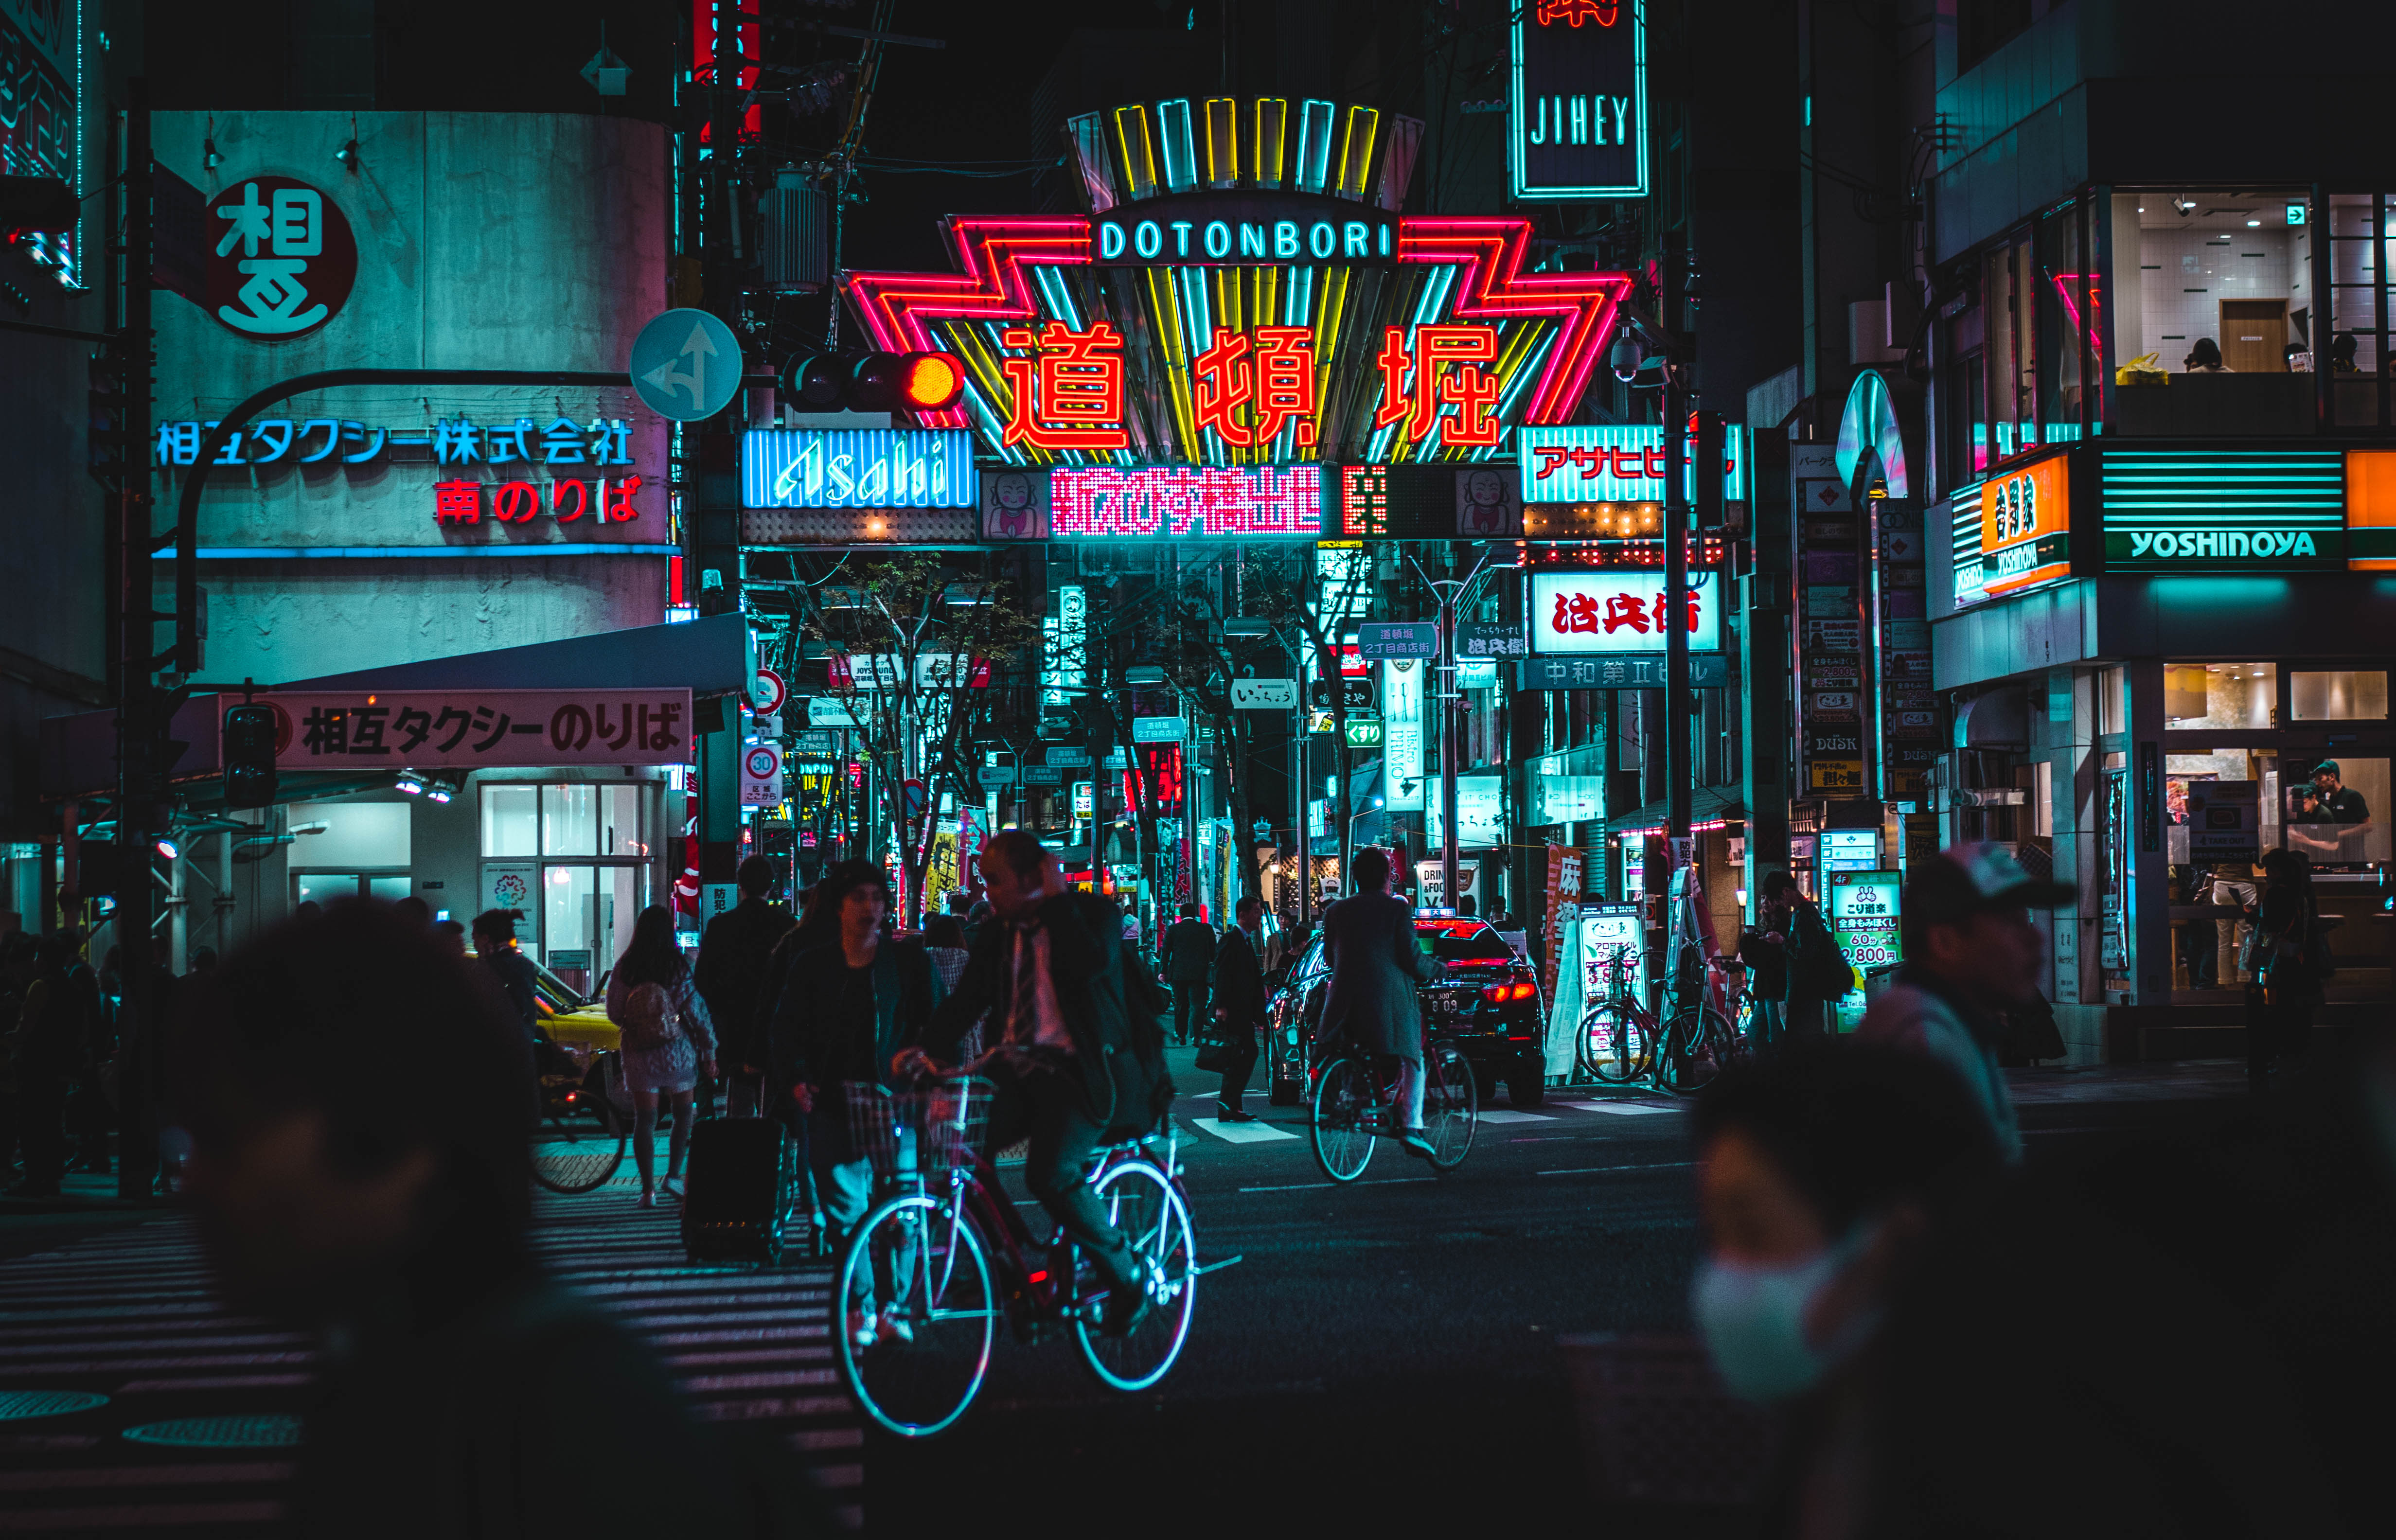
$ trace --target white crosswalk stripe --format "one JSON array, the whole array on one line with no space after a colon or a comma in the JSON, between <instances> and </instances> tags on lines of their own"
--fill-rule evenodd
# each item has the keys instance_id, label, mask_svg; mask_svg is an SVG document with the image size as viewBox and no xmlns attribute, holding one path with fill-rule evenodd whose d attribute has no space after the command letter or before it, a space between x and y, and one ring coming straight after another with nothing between
<instances>
[{"instance_id":1,"label":"white crosswalk stripe","mask_svg":"<svg viewBox=\"0 0 2396 1540\"><path fill-rule=\"evenodd\" d=\"M1300 1135L1264 1121L1227 1123L1218 1118L1191 1118L1185 1121L1200 1131L1232 1144L1248 1144L1299 1137Z\"/></svg>"},{"instance_id":2,"label":"white crosswalk stripe","mask_svg":"<svg viewBox=\"0 0 2396 1540\"><path fill-rule=\"evenodd\" d=\"M1493 1124L1506 1124L1550 1121L1556 1121L1553 1115L1509 1109L1481 1109L1476 1115L1480 1122Z\"/></svg>"},{"instance_id":3,"label":"white crosswalk stripe","mask_svg":"<svg viewBox=\"0 0 2396 1540\"><path fill-rule=\"evenodd\" d=\"M1590 1112L1620 1115L1661 1114L1682 1110L1680 1107L1673 1105L1622 1101L1589 1100L1564 1102L1556 1104Z\"/></svg>"},{"instance_id":4,"label":"white crosswalk stripe","mask_svg":"<svg viewBox=\"0 0 2396 1540\"><path fill-rule=\"evenodd\" d=\"M97 1391L111 1399L87 1412L0 1422L0 1534L68 1531L81 1534L247 1534L281 1518L295 1467L288 1451L231 1446L216 1452L136 1443L123 1430L172 1418L291 1416L303 1405L318 1362L311 1339L226 1310L215 1301L188 1222L173 1216L0 1266L0 1412L13 1395L37 1391ZM552 1273L616 1314L657 1350L702 1419L765 1424L806 1458L849 1523L860 1524L862 1421L840 1385L832 1347L829 1266L794 1261L777 1270L686 1265L673 1207L639 1208L623 1183L587 1195L539 1195L531 1247Z\"/></svg>"}]
</instances>

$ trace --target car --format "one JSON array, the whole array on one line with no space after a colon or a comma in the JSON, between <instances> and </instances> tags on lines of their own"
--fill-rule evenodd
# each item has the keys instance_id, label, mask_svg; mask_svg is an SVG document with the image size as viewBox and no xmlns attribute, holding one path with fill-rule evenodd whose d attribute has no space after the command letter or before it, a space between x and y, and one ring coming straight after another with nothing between
<instances>
[{"instance_id":1,"label":"car","mask_svg":"<svg viewBox=\"0 0 2396 1540\"><path fill-rule=\"evenodd\" d=\"M1471 1061L1484 1101L1490 1089L1502 1082L1514 1107L1537 1106L1543 1097L1546 1077L1544 1000L1534 970L1489 924L1479 919L1424 910L1414 920L1418 945L1433 966L1417 990L1426 1029L1453 1042ZM1318 934L1294 960L1269 1001L1266 1030L1269 1099L1275 1105L1302 1105L1309 1086L1313 1029L1319 1020L1329 970Z\"/></svg>"}]
</instances>

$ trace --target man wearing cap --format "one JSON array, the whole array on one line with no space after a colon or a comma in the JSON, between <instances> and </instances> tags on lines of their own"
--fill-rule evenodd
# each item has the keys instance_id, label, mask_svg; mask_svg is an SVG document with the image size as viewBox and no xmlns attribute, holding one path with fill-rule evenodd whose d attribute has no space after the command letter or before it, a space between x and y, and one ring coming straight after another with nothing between
<instances>
[{"instance_id":1,"label":"man wearing cap","mask_svg":"<svg viewBox=\"0 0 2396 1540\"><path fill-rule=\"evenodd\" d=\"M1983 843L1952 848L1916 865L1904 891L1901 927L1906 958L1892 987L1870 1003L1857 1036L1923 1053L1953 1069L1980 1107L2008 1161L2019 1162L2022 1148L2018 1122L1996 1052L2004 1029L1996 1013L2030 1006L2039 1000L2044 944L2028 911L2070 902L2074 890L2067 884L2032 878L2003 847Z\"/></svg>"},{"instance_id":2,"label":"man wearing cap","mask_svg":"<svg viewBox=\"0 0 2396 1540\"><path fill-rule=\"evenodd\" d=\"M2363 839L2374 827L2366 800L2353 789L2343 786L2339 763L2333 760L2322 762L2313 772L2311 790L2303 798L2301 810L2292 817L2288 837L2291 845L2304 850L2317 862L2356 863L2363 860ZM2323 825L2338 826L2334 834L2318 829Z\"/></svg>"}]
</instances>

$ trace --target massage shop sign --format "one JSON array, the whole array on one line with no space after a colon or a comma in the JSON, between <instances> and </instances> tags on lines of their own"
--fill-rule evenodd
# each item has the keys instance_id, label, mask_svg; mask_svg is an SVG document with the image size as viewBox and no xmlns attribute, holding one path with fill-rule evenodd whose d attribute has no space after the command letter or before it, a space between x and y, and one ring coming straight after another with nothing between
<instances>
[{"instance_id":1,"label":"massage shop sign","mask_svg":"<svg viewBox=\"0 0 2396 1540\"><path fill-rule=\"evenodd\" d=\"M689 689L593 689L582 690L466 690L275 693L256 697L275 712L275 761L279 770L470 770L565 766L683 764L689 760L692 700Z\"/></svg>"}]
</instances>

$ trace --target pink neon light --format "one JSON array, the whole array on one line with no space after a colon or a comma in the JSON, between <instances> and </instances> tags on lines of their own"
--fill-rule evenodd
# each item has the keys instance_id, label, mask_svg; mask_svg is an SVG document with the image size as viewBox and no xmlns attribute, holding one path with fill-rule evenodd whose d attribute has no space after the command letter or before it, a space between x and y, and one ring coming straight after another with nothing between
<instances>
[{"instance_id":1,"label":"pink neon light","mask_svg":"<svg viewBox=\"0 0 2396 1540\"><path fill-rule=\"evenodd\" d=\"M1058 470L1050 472L1051 538L1156 535L1162 524L1169 536L1316 536L1321 532L1321 468L1304 463L1283 469L1233 467Z\"/></svg>"},{"instance_id":2,"label":"pink neon light","mask_svg":"<svg viewBox=\"0 0 2396 1540\"><path fill-rule=\"evenodd\" d=\"M848 275L847 290L879 348L893 352L940 350L925 324L937 320L1032 320L1041 314L1022 269L1025 264L1087 265L1090 260L1089 221L1082 217L1011 218L952 217L947 224L957 253L960 273L860 272ZM918 414L925 427L964 428L969 425L962 405L941 411Z\"/></svg>"},{"instance_id":3,"label":"pink neon light","mask_svg":"<svg viewBox=\"0 0 2396 1540\"><path fill-rule=\"evenodd\" d=\"M2102 295L2098 279L2095 274L2061 273L2050 275L2074 330L2083 332L2094 358L2101 368L2104 356L2101 331ZM2075 290L2084 282L2088 298L2088 312L2084 325Z\"/></svg>"},{"instance_id":4,"label":"pink neon light","mask_svg":"<svg viewBox=\"0 0 2396 1540\"><path fill-rule=\"evenodd\" d=\"M1528 220L1493 217L1401 218L1397 257L1400 261L1464 265L1463 296L1454 307L1453 315L1463 320L1543 316L1555 318L1562 332L1540 378L1525 403L1523 421L1533 426L1563 422L1570 418L1605 346L1633 280L1626 273L1522 272L1532 229Z\"/></svg>"}]
</instances>

